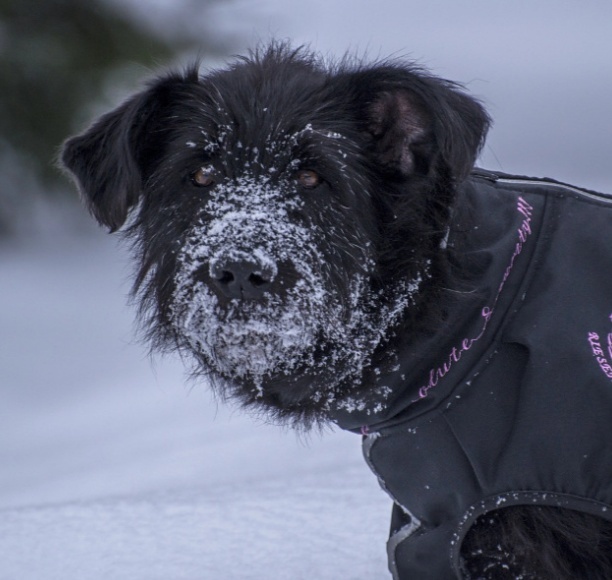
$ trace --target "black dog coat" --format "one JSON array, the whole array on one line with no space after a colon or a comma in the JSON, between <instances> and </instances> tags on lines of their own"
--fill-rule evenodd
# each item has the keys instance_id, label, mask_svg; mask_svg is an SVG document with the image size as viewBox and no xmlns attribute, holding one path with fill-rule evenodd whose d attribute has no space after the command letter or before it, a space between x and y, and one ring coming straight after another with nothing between
<instances>
[{"instance_id":1,"label":"black dog coat","mask_svg":"<svg viewBox=\"0 0 612 580\"><path fill-rule=\"evenodd\" d=\"M388 548L390 568L395 578L420 580L461 578L459 551L463 537L479 515L505 506L531 504L560 506L612 519L612 197L553 182L476 171L461 189L449 239L457 257L476 273L470 288L466 283L466 300L444 328L403 347L397 369L378 380L387 396L350 412L338 412L335 419L342 428L363 432L365 458L395 502Z\"/></svg>"}]
</instances>

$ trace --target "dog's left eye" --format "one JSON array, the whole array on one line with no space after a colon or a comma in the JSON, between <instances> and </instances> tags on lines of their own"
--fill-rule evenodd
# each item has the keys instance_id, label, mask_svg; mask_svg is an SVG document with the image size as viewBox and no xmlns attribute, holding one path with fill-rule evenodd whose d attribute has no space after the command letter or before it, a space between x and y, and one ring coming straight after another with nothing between
<instances>
[{"instance_id":1,"label":"dog's left eye","mask_svg":"<svg viewBox=\"0 0 612 580\"><path fill-rule=\"evenodd\" d=\"M321 179L319 175L315 171L309 170L299 170L296 175L296 180L298 181L299 185L306 189L313 189L317 187L321 183Z\"/></svg>"},{"instance_id":2,"label":"dog's left eye","mask_svg":"<svg viewBox=\"0 0 612 580\"><path fill-rule=\"evenodd\" d=\"M215 182L214 175L214 167L206 166L199 169L191 175L191 180L196 186L201 187L208 187L212 186Z\"/></svg>"}]
</instances>

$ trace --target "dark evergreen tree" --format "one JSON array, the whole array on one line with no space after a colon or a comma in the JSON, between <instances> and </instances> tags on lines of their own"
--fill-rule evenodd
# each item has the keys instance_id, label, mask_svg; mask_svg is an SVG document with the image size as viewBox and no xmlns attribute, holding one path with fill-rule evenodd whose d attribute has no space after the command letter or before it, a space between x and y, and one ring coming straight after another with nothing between
<instances>
[{"instance_id":1,"label":"dark evergreen tree","mask_svg":"<svg viewBox=\"0 0 612 580\"><path fill-rule=\"evenodd\" d=\"M90 114L92 105L108 99L109 78L119 77L129 64L138 65L141 72L171 60L178 51L192 48L204 57L222 49L213 45L215 36L200 29L197 39L190 32L189 20L194 14L173 13L177 21L167 23L164 34L160 34L119 3L100 0L0 0L0 234L10 232L13 212L37 190L47 195L55 195L67 190L54 163L59 145L68 134L78 128ZM205 0L196 4L200 14L219 0ZM181 26L180 19L185 18L185 26Z\"/></svg>"}]
</instances>

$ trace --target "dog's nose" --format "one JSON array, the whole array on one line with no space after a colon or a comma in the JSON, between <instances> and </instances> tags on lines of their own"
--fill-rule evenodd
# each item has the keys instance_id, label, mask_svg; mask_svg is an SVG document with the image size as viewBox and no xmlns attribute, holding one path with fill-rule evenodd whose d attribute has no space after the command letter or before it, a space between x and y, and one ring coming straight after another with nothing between
<instances>
[{"instance_id":1,"label":"dog's nose","mask_svg":"<svg viewBox=\"0 0 612 580\"><path fill-rule=\"evenodd\" d=\"M232 299L239 299L256 300L261 298L269 289L274 278L273 269L249 260L222 260L211 265L210 272L212 281L225 297Z\"/></svg>"}]
</instances>

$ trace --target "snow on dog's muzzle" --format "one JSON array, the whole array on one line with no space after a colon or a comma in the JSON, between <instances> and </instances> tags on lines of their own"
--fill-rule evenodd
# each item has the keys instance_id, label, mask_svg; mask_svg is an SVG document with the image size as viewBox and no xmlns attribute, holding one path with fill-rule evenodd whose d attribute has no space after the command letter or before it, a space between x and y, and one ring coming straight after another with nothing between
<instances>
[{"instance_id":1,"label":"snow on dog's muzzle","mask_svg":"<svg viewBox=\"0 0 612 580\"><path fill-rule=\"evenodd\" d=\"M380 294L370 289L369 268L374 264L369 243L351 243L346 253L329 239L337 224L306 217L300 198L272 185L264 178L241 178L215 187L187 233L178 256L169 320L180 347L190 351L202 369L242 387L259 398L271 390L280 398L288 391L294 404L301 397L309 397L323 408L337 403L335 386L358 384L360 377L374 350L404 311L417 289L419 281L402 281L387 304L380 306ZM294 380L308 385L299 392L277 386L291 386ZM341 267L334 267L339 254L347 260ZM345 267L357 258L358 268Z\"/></svg>"},{"instance_id":2,"label":"snow on dog's muzzle","mask_svg":"<svg viewBox=\"0 0 612 580\"><path fill-rule=\"evenodd\" d=\"M172 322L175 329L193 351L215 370L227 378L248 378L257 383L277 373L290 373L301 365L312 363L317 336L335 332L333 321L339 319L340 301L326 283L322 271L323 259L316 248L316 230L291 222L288 216L288 205L279 191L263 183L244 179L232 185L218 187L190 232L178 257L179 269L175 278L175 289L172 301Z\"/></svg>"}]
</instances>

